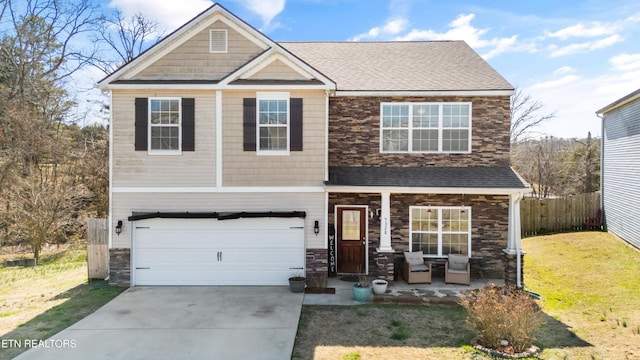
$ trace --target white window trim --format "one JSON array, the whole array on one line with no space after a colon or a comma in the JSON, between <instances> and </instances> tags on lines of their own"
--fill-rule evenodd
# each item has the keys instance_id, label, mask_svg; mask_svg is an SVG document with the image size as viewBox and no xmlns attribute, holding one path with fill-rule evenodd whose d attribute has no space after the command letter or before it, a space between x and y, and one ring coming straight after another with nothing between
<instances>
[{"instance_id":1,"label":"white window trim","mask_svg":"<svg viewBox=\"0 0 640 360\"><path fill-rule=\"evenodd\" d=\"M442 250L442 237L444 233L442 230L442 210L448 209L465 210L468 217L469 228L467 232L468 240L468 247L467 252L469 257L471 257L472 222L471 211L471 207L465 206L410 206L409 213L409 249L412 250L413 236L414 232L412 227L413 223L413 209L430 209L438 212L438 229L437 233L438 241L438 255L433 255L425 254L424 257L429 258L441 258L445 257ZM458 234L463 232L454 232ZM415 231L417 233L422 233L418 231Z\"/></svg>"},{"instance_id":2,"label":"white window trim","mask_svg":"<svg viewBox=\"0 0 640 360\"><path fill-rule=\"evenodd\" d=\"M148 152L149 155L182 155L182 97L149 97L148 100L147 136L148 138L147 142ZM152 149L152 145L151 132L152 127L164 127L161 125L152 125L151 120L151 105L153 100L178 100L178 104L179 118L177 126L179 130L178 135L178 150L158 150Z\"/></svg>"},{"instance_id":3,"label":"white window trim","mask_svg":"<svg viewBox=\"0 0 640 360\"><path fill-rule=\"evenodd\" d=\"M425 153L434 154L438 153L451 154L467 154L471 153L472 139L472 131L473 127L472 122L473 116L472 113L472 102L380 102L380 142L379 147L380 153L390 154ZM443 151L443 130L445 129L443 126L443 115L442 106L445 105L469 105L469 123L468 134L469 132L467 151ZM437 131L438 131L438 151L416 151L412 150L413 144L413 131L414 129L412 124L413 106L416 105L439 105L439 115ZM386 105L409 105L409 126L406 128L383 128L383 107ZM404 130L408 131L408 151L390 151L384 150L383 130ZM449 130L462 130L465 128L445 128Z\"/></svg>"},{"instance_id":4,"label":"white window trim","mask_svg":"<svg viewBox=\"0 0 640 360\"><path fill-rule=\"evenodd\" d=\"M266 155L285 156L290 154L290 144L291 140L290 127L290 93L286 92L258 92L256 95L256 155ZM261 150L260 145L260 128L261 126L259 117L260 115L260 100L286 100L287 116L286 126L287 142L286 150Z\"/></svg>"},{"instance_id":5,"label":"white window trim","mask_svg":"<svg viewBox=\"0 0 640 360\"><path fill-rule=\"evenodd\" d=\"M228 33L227 29L210 29L209 33L209 37L210 53L227 53L228 51ZM220 51L212 49L211 44L212 36L214 32L223 32L225 35L225 49L222 51Z\"/></svg>"}]
</instances>

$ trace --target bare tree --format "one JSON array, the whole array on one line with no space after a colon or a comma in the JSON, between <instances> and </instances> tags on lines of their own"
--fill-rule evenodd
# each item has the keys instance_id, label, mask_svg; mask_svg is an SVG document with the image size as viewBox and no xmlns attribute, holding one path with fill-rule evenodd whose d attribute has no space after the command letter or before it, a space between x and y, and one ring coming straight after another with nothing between
<instances>
[{"instance_id":1,"label":"bare tree","mask_svg":"<svg viewBox=\"0 0 640 360\"><path fill-rule=\"evenodd\" d=\"M543 103L534 99L529 95L524 93L522 89L516 88L513 95L511 97L511 127L510 129L511 143L515 144L522 140L529 133L545 121L555 117L555 113L551 113L543 114L542 111L544 107Z\"/></svg>"},{"instance_id":2,"label":"bare tree","mask_svg":"<svg viewBox=\"0 0 640 360\"><path fill-rule=\"evenodd\" d=\"M116 56L108 55L104 55L94 59L93 65L100 69L106 74L110 74L123 64L128 63L148 48L156 43L162 36L158 23L154 20L145 17L141 12L129 17L125 17L120 10L116 9L111 19L105 18L98 31L98 37L97 41L105 45L106 49L103 49L103 53L114 54Z\"/></svg>"}]
</instances>

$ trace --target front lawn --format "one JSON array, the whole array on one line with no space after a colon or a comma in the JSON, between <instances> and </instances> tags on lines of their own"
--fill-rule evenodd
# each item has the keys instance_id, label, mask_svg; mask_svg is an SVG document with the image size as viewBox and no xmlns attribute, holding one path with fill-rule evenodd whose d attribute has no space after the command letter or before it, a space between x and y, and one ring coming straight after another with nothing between
<instances>
[{"instance_id":1,"label":"front lawn","mask_svg":"<svg viewBox=\"0 0 640 360\"><path fill-rule=\"evenodd\" d=\"M540 302L544 312L544 325L538 333L537 345L543 349L539 356L543 359L640 359L640 253L609 234L597 232L583 232L526 238L522 242L526 252L524 276L526 288L543 296ZM472 336L464 324L464 311L460 308L381 305L357 306L304 306L292 359L334 360L385 359L488 359L468 345Z\"/></svg>"},{"instance_id":2,"label":"front lawn","mask_svg":"<svg viewBox=\"0 0 640 360\"><path fill-rule=\"evenodd\" d=\"M83 318L105 304L124 290L124 288L111 287L102 281L87 283L86 251L71 250L44 253L37 267L0 267L0 329L0 339L5 341L5 346L0 346L0 360L11 359L27 349L12 347L6 344L14 340L34 339L39 340L46 339ZM0 256L3 265L4 260L17 257L10 255Z\"/></svg>"}]
</instances>

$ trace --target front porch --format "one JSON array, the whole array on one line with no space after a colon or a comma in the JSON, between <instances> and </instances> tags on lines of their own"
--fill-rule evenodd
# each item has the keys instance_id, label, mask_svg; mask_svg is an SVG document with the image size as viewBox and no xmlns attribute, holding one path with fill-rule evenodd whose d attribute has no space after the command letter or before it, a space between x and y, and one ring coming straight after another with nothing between
<instances>
[{"instance_id":1,"label":"front porch","mask_svg":"<svg viewBox=\"0 0 640 360\"><path fill-rule=\"evenodd\" d=\"M397 280L388 285L387 292L383 295L374 295L367 303L386 303L403 304L426 305L445 305L452 306L456 304L458 300L471 290L483 288L491 284L502 286L504 285L504 279L473 279L470 285L445 284L442 278L433 279L432 284L408 284L402 279ZM360 305L361 303L354 300L351 288L353 283L349 281L340 280L339 278L329 278L326 286L329 288L335 288L335 294L305 294L303 304L306 305Z\"/></svg>"}]
</instances>

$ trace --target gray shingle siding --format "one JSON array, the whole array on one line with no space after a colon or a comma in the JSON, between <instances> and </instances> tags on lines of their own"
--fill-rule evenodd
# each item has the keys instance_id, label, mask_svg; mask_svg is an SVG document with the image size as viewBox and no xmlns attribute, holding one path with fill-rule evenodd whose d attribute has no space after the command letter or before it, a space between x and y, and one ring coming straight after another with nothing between
<instances>
[{"instance_id":1,"label":"gray shingle siding","mask_svg":"<svg viewBox=\"0 0 640 360\"><path fill-rule=\"evenodd\" d=\"M605 219L608 230L640 249L640 98L604 113L602 193Z\"/></svg>"}]
</instances>

